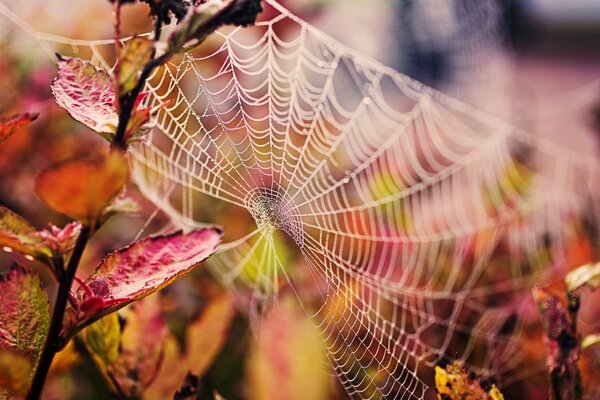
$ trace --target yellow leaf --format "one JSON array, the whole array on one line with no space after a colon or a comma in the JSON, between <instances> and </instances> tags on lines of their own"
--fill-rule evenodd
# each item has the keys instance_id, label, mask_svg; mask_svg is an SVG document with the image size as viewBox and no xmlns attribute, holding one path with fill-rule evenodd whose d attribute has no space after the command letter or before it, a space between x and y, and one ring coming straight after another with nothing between
<instances>
[{"instance_id":1,"label":"yellow leaf","mask_svg":"<svg viewBox=\"0 0 600 400\"><path fill-rule=\"evenodd\" d=\"M24 355L14 350L4 349L0 349L0 387L12 394L17 395L24 395L28 390L30 383L30 378L33 366L30 360Z\"/></svg>"},{"instance_id":2,"label":"yellow leaf","mask_svg":"<svg viewBox=\"0 0 600 400\"><path fill-rule=\"evenodd\" d=\"M493 400L503 400L502 395L494 385L489 393L485 392L477 381L470 377L463 365L459 361L455 361L444 369L438 366L435 367L435 384L439 400L487 400L491 398Z\"/></svg>"},{"instance_id":3,"label":"yellow leaf","mask_svg":"<svg viewBox=\"0 0 600 400\"><path fill-rule=\"evenodd\" d=\"M227 335L234 313L234 306L231 296L224 295L209 303L201 316L189 326L186 333L187 343L186 349L188 366L191 372L196 376L201 377L211 365L213 361L226 341Z\"/></svg>"},{"instance_id":4,"label":"yellow leaf","mask_svg":"<svg viewBox=\"0 0 600 400\"><path fill-rule=\"evenodd\" d=\"M320 333L318 329L290 296L282 298L279 302L269 313L263 323L259 337L251 349L247 367L247 380L249 388L249 399L256 400L278 399L295 400L311 399L316 400L331 398L328 372L324 367L327 363Z\"/></svg>"},{"instance_id":5,"label":"yellow leaf","mask_svg":"<svg viewBox=\"0 0 600 400\"><path fill-rule=\"evenodd\" d=\"M497 387L494 385L493 384L491 389L490 389L489 393L491 400L504 400L504 397Z\"/></svg>"},{"instance_id":6,"label":"yellow leaf","mask_svg":"<svg viewBox=\"0 0 600 400\"><path fill-rule=\"evenodd\" d=\"M153 41L147 38L135 37L126 43L119 53L119 63L116 69L118 85L119 85L119 94L122 95L131 91L136 85L139 74L143 68L151 59L153 55Z\"/></svg>"},{"instance_id":7,"label":"yellow leaf","mask_svg":"<svg viewBox=\"0 0 600 400\"><path fill-rule=\"evenodd\" d=\"M106 207L122 190L129 178L129 171L127 161L120 152L112 151L108 156L96 161L74 160L68 161L46 170L39 176L36 182L36 193L48 206L75 219L91 222L95 221Z\"/></svg>"},{"instance_id":8,"label":"yellow leaf","mask_svg":"<svg viewBox=\"0 0 600 400\"><path fill-rule=\"evenodd\" d=\"M74 341L71 340L64 349L57 353L53 360L52 365L50 370L50 374L57 375L67 371L74 367L76 365L80 363L81 359L79 354L75 348Z\"/></svg>"},{"instance_id":9,"label":"yellow leaf","mask_svg":"<svg viewBox=\"0 0 600 400\"><path fill-rule=\"evenodd\" d=\"M569 272L565 277L565 281L568 291L573 291L583 286L588 286L593 289L599 288L600 284L600 263L593 264L586 264L575 269Z\"/></svg>"}]
</instances>

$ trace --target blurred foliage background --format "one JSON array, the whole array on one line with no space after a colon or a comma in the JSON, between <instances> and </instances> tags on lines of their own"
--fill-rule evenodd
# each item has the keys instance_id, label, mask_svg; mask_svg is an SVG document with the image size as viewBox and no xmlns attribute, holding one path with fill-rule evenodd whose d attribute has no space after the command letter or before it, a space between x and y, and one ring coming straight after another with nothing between
<instances>
[{"instance_id":1,"label":"blurred foliage background","mask_svg":"<svg viewBox=\"0 0 600 400\"><path fill-rule=\"evenodd\" d=\"M548 0L443 1L439 0L290 0L281 2L303 18L343 42L427 84L473 104L516 125L581 152L598 155L599 126L594 124L594 107L600 110L600 3L593 0L576 0L565 4ZM163 365L157 375L167 388L152 384L146 398L162 398L185 377L185 371L176 367L184 352L194 353L189 346L215 349L195 364L206 364L198 374L208 393L213 388L228 399L271 399L274 392L282 399L342 398L346 396L331 373L321 373L325 358L315 328L290 297L282 300L264 323L265 334L257 341L251 335L244 314L222 312L232 300L203 268L171 286L142 307L158 307L168 329ZM13 22L0 15L0 116L5 117L24 111L41 112L38 120L5 142L0 149L0 203L27 217L40 229L51 223L61 227L70 221L46 208L33 194L34 176L46 166L81 155L93 155L103 141L57 107L49 89L56 70L51 58ZM108 1L31 0L5 4L38 31L79 39L111 38L112 34L111 7ZM109 390L81 339L56 361L45 399L100 399L109 397ZM107 253L133 240L142 229L153 233L168 223L159 213L149 226L143 225L157 209L131 188L129 194L139 199L144 207L140 217L123 216L110 220L86 252L80 273L84 276ZM506 392L507 398L544 399L547 392L544 366L517 375ZM124 8L124 35L150 31L151 25L146 5L138 4ZM541 328L533 322L538 318L533 308L528 318L532 323L522 350L538 366L545 355ZM577 266L599 256L591 242L581 236L571 242L569 265ZM582 330L599 329L599 294L586 298L581 312ZM238 216L225 213L218 205L207 202L203 211L211 220L235 227ZM594 382L600 375L595 354L584 358L584 382ZM195 322L209 334L203 343L190 344L189 338ZM12 254L0 253L0 268L6 269L12 260L35 265Z\"/></svg>"}]
</instances>

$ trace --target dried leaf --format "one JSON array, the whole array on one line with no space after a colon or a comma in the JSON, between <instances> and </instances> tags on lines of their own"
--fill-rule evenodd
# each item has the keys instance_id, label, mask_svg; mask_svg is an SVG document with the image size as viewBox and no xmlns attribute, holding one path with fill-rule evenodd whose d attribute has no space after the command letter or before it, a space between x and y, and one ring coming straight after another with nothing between
<instances>
[{"instance_id":1,"label":"dried leaf","mask_svg":"<svg viewBox=\"0 0 600 400\"><path fill-rule=\"evenodd\" d=\"M588 286L593 289L597 289L600 285L600 263L593 264L587 264L573 270L568 273L565 278L565 281L568 291L574 291L584 286Z\"/></svg>"},{"instance_id":2,"label":"dried leaf","mask_svg":"<svg viewBox=\"0 0 600 400\"><path fill-rule=\"evenodd\" d=\"M323 367L327 361L322 344L320 333L313 323L293 301L291 297L284 297L267 315L263 323L259 337L252 347L247 367L247 371L250 399L258 400L275 398L292 400L297 399L329 399L329 375Z\"/></svg>"},{"instance_id":3,"label":"dried leaf","mask_svg":"<svg viewBox=\"0 0 600 400\"><path fill-rule=\"evenodd\" d=\"M114 134L118 121L118 115L114 107L115 99L111 78L108 72L95 66L88 62L77 58L58 57L58 73L52 84L52 91L58 105L67 110L74 119L84 124L99 133L110 136Z\"/></svg>"},{"instance_id":4,"label":"dried leaf","mask_svg":"<svg viewBox=\"0 0 600 400\"><path fill-rule=\"evenodd\" d=\"M261 0L214 0L216 1L201 2L196 5L189 8L187 13L177 26L169 39L169 51L175 52L181 51L184 47L188 49L197 45L204 41L204 39L222 25L231 24L238 26L246 26L254 24L258 14L262 11Z\"/></svg>"},{"instance_id":5,"label":"dried leaf","mask_svg":"<svg viewBox=\"0 0 600 400\"><path fill-rule=\"evenodd\" d=\"M12 117L7 120L0 120L0 144L4 141L9 137L20 127L33 121L38 117L39 113L22 113L24 114L19 114Z\"/></svg>"},{"instance_id":6,"label":"dried leaf","mask_svg":"<svg viewBox=\"0 0 600 400\"><path fill-rule=\"evenodd\" d=\"M190 372L199 377L201 377L206 372L225 343L231 322L235 314L235 310L232 298L228 295L222 295L222 296L210 302L202 314L187 328L186 335L186 346L187 362Z\"/></svg>"},{"instance_id":7,"label":"dried leaf","mask_svg":"<svg viewBox=\"0 0 600 400\"><path fill-rule=\"evenodd\" d=\"M114 385L116 392L131 398L137 398L141 396L148 386L152 384L156 378L163 358L163 344L168 332L166 324L160 312L159 305L157 299L151 297L135 303L123 313L123 328L119 325L118 317L114 314L99 321L101 325L93 325L86 329L85 342L104 375ZM102 336L107 334L108 338Z\"/></svg>"},{"instance_id":8,"label":"dried leaf","mask_svg":"<svg viewBox=\"0 0 600 400\"><path fill-rule=\"evenodd\" d=\"M0 246L6 251L16 251L32 258L35 258L45 262L52 257L52 250L38 233L35 228L31 225L23 218L18 215L7 208L0 206Z\"/></svg>"},{"instance_id":9,"label":"dried leaf","mask_svg":"<svg viewBox=\"0 0 600 400\"><path fill-rule=\"evenodd\" d=\"M0 349L0 397L2 397L2 388L12 395L22 396L26 393L30 385L31 375L33 368L32 362L20 352L10 349Z\"/></svg>"},{"instance_id":10,"label":"dried leaf","mask_svg":"<svg viewBox=\"0 0 600 400\"><path fill-rule=\"evenodd\" d=\"M154 50L154 45L153 41L147 38L136 37L126 42L125 46L120 49L119 56L119 63L116 69L117 79L120 96L130 92L135 86L137 82L139 74L143 68L152 58Z\"/></svg>"},{"instance_id":11,"label":"dried leaf","mask_svg":"<svg viewBox=\"0 0 600 400\"><path fill-rule=\"evenodd\" d=\"M219 27L219 24L211 24L211 21L233 3L233 0L219 0L205 3L189 8L187 14L177 26L169 38L169 50L175 52L183 50L184 47L188 47L196 45L200 43L217 28Z\"/></svg>"},{"instance_id":12,"label":"dried leaf","mask_svg":"<svg viewBox=\"0 0 600 400\"><path fill-rule=\"evenodd\" d=\"M36 182L36 193L47 205L57 211L76 219L88 222L96 221L106 207L122 190L129 178L129 171L127 162L121 152L113 151L107 157L94 161L74 160L63 163L42 172Z\"/></svg>"},{"instance_id":13,"label":"dried leaf","mask_svg":"<svg viewBox=\"0 0 600 400\"><path fill-rule=\"evenodd\" d=\"M494 400L503 400L503 395L494 385L487 394L477 381L470 377L468 372L459 361L455 361L444 369L439 366L435 366L435 380L437 396L439 400L485 400L489 399Z\"/></svg>"},{"instance_id":14,"label":"dried leaf","mask_svg":"<svg viewBox=\"0 0 600 400\"><path fill-rule=\"evenodd\" d=\"M79 288L78 295L82 308L86 308L88 304L93 304L88 311L79 316L77 325L82 326L94 320L119 309L131 302L142 298L155 292L187 273L215 252L221 239L222 232L216 228L206 228L185 234L179 232L168 235L145 238L110 254L102 261L95 271L88 279L83 287Z\"/></svg>"},{"instance_id":15,"label":"dried leaf","mask_svg":"<svg viewBox=\"0 0 600 400\"><path fill-rule=\"evenodd\" d=\"M560 398L572 398L579 385L579 372L578 368L579 352L579 346L578 339L566 311L559 298L547 288L539 285L533 288L533 296L543 321L546 333L546 363L554 390L560 392Z\"/></svg>"},{"instance_id":16,"label":"dried leaf","mask_svg":"<svg viewBox=\"0 0 600 400\"><path fill-rule=\"evenodd\" d=\"M48 332L50 316L48 298L46 292L42 287L38 276L22 267L14 266L0 281L0 348L5 348L16 350L28 358L35 367L37 363Z\"/></svg>"}]
</instances>

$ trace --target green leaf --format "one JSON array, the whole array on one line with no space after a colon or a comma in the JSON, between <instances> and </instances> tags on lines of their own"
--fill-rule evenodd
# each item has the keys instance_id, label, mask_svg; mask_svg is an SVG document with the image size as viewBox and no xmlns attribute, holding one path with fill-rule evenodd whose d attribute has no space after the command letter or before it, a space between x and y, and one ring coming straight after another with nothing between
<instances>
[{"instance_id":1,"label":"green leaf","mask_svg":"<svg viewBox=\"0 0 600 400\"><path fill-rule=\"evenodd\" d=\"M0 120L0 144L7 139L20 127L29 123L33 121L38 118L39 113L22 113L24 114L19 114L12 117L7 120Z\"/></svg>"},{"instance_id":2,"label":"green leaf","mask_svg":"<svg viewBox=\"0 0 600 400\"><path fill-rule=\"evenodd\" d=\"M121 333L118 316L115 312L101 319L85 329L83 332L84 339L86 344L92 353L99 358L102 363L107 364L114 362L119 358L119 345L121 337Z\"/></svg>"},{"instance_id":3,"label":"green leaf","mask_svg":"<svg viewBox=\"0 0 600 400\"><path fill-rule=\"evenodd\" d=\"M112 137L118 123L118 115L114 106L115 98L111 76L108 72L86 61L76 58L58 56L58 73L52 84L52 91L58 105L66 110L73 118L106 137Z\"/></svg>"},{"instance_id":4,"label":"green leaf","mask_svg":"<svg viewBox=\"0 0 600 400\"><path fill-rule=\"evenodd\" d=\"M106 257L78 291L77 296L80 302L80 308L77 315L67 328L75 331L101 317L117 310L134 301L154 293L190 271L215 252L221 240L222 232L216 228L206 228L185 234L178 232L163 236L148 237L110 254Z\"/></svg>"},{"instance_id":5,"label":"green leaf","mask_svg":"<svg viewBox=\"0 0 600 400\"><path fill-rule=\"evenodd\" d=\"M0 388L5 390L10 394L21 396L25 395L30 385L30 380L33 367L32 362L27 357L15 350L9 349L0 349ZM0 390L0 398L2 398L2 393Z\"/></svg>"},{"instance_id":6,"label":"green leaf","mask_svg":"<svg viewBox=\"0 0 600 400\"><path fill-rule=\"evenodd\" d=\"M594 264L586 264L571 271L565 276L565 281L568 291L574 291L584 286L588 286L593 289L597 289L600 285L600 263L596 263Z\"/></svg>"},{"instance_id":7,"label":"green leaf","mask_svg":"<svg viewBox=\"0 0 600 400\"><path fill-rule=\"evenodd\" d=\"M136 86L139 74L143 68L152 58L154 51L154 45L153 41L147 38L135 37L126 42L124 46L120 49L119 56L119 61L115 71L119 89L119 95L121 96L128 93Z\"/></svg>"},{"instance_id":8,"label":"green leaf","mask_svg":"<svg viewBox=\"0 0 600 400\"><path fill-rule=\"evenodd\" d=\"M48 332L50 319L48 297L42 286L38 276L22 267L14 266L5 276L0 279L0 348L5 348L16 350L28 358L36 366Z\"/></svg>"}]
</instances>

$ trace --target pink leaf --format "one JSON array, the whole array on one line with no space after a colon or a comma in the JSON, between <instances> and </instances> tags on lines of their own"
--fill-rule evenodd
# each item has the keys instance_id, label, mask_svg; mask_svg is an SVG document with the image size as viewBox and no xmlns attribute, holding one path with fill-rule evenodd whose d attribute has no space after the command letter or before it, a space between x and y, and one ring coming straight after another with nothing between
<instances>
[{"instance_id":1,"label":"pink leaf","mask_svg":"<svg viewBox=\"0 0 600 400\"><path fill-rule=\"evenodd\" d=\"M214 253L221 240L222 232L217 228L207 228L184 234L180 232L168 235L146 238L108 255L100 264L95 271L85 282L85 287L80 287L77 294L80 302L85 303L89 298L96 297L101 298L105 304L93 314L85 313L77 318L76 326L81 327L103 316L119 309L131 302L155 292L192 270L196 266Z\"/></svg>"},{"instance_id":2,"label":"pink leaf","mask_svg":"<svg viewBox=\"0 0 600 400\"><path fill-rule=\"evenodd\" d=\"M44 344L48 330L50 317L48 298L38 276L25 268L14 265L8 273L0 278L0 349L13 349L26 356L35 366Z\"/></svg>"},{"instance_id":3,"label":"pink leaf","mask_svg":"<svg viewBox=\"0 0 600 400\"><path fill-rule=\"evenodd\" d=\"M115 97L109 72L94 66L89 62L76 58L58 57L58 74L52 84L52 91L59 106L67 110L74 119L86 125L96 132L112 135L116 128L118 121L118 115L114 107Z\"/></svg>"}]
</instances>

